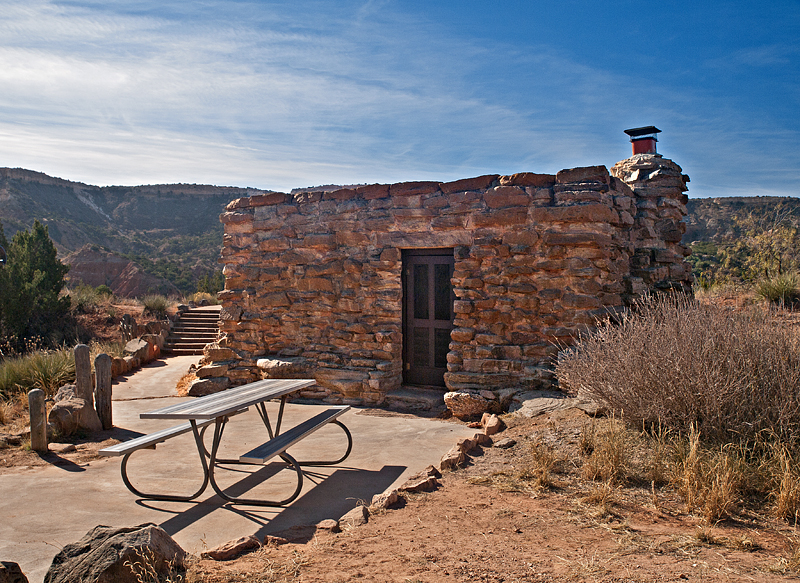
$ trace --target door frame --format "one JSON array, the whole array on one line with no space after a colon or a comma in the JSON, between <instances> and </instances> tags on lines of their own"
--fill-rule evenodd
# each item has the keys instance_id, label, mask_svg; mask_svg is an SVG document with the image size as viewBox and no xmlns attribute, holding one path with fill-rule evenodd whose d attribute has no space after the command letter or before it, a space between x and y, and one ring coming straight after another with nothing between
<instances>
[{"instance_id":1,"label":"door frame","mask_svg":"<svg viewBox=\"0 0 800 583\"><path fill-rule=\"evenodd\" d=\"M414 317L414 299L412 278L409 259L416 257L437 257L446 258L451 266L451 277L455 262L454 249L450 247L439 248L407 249L402 250L402 287L403 291L402 306L402 329L403 333L402 368L403 383L408 385L445 388L444 374L447 370L446 363L444 367L429 366L412 368L413 361L412 352L412 321ZM455 298L452 284L450 281L450 319L446 329L452 330L454 317L453 305ZM432 329L442 329L446 326L433 324ZM431 318L432 322L444 322L444 320L435 320ZM432 288L433 283L429 283L429 292ZM434 342L434 338L429 338L430 342ZM434 349L429 353L433 355ZM431 305L435 300L431 299Z\"/></svg>"}]
</instances>

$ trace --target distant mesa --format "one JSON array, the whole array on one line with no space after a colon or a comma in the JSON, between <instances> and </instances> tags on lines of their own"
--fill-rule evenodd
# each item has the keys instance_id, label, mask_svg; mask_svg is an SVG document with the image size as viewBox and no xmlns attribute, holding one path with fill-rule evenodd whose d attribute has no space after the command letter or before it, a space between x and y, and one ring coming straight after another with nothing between
<instances>
[{"instance_id":1,"label":"distant mesa","mask_svg":"<svg viewBox=\"0 0 800 583\"><path fill-rule=\"evenodd\" d=\"M125 258L108 251L100 250L87 244L79 250L64 257L63 261L71 267L67 277L71 286L80 283L95 287L106 284L118 297L142 297L146 295L156 293L168 296L176 296L180 295L178 288L167 280L144 272L137 264Z\"/></svg>"}]
</instances>

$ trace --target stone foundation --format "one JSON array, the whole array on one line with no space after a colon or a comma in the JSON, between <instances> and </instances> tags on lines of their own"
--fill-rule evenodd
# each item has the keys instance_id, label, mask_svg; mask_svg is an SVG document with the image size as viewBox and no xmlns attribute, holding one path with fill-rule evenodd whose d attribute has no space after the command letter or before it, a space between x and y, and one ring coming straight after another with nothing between
<instances>
[{"instance_id":1,"label":"stone foundation","mask_svg":"<svg viewBox=\"0 0 800 583\"><path fill-rule=\"evenodd\" d=\"M449 390L528 390L548 387L552 381L552 360L559 350L602 317L625 307L646 290L691 289L691 271L684 258L690 251L680 244L686 211L685 178L676 164L657 155L642 154L620 162L609 171L603 166L562 170L556 175L524 173L507 176L489 175L447 183L421 182L365 186L328 192L275 193L238 199L220 217L226 228L221 260L226 278L219 345L207 348L201 376L225 378L234 386L267 376L296 374L317 379L306 395L334 403L380 404L388 392L402 385L402 249L453 249L455 264L453 278L455 319L447 359L446 385Z\"/></svg>"}]
</instances>

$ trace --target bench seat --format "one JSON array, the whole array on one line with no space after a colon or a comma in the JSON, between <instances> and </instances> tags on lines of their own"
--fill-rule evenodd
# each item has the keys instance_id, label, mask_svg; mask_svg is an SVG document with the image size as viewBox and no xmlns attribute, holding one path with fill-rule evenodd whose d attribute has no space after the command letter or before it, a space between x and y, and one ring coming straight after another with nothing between
<instances>
[{"instance_id":1,"label":"bench seat","mask_svg":"<svg viewBox=\"0 0 800 583\"><path fill-rule=\"evenodd\" d=\"M171 438L193 430L190 421L176 426L161 430L148 434L104 448L98 451L99 454L105 456L121 456L140 449L150 448L154 449L157 444L162 443ZM211 419L196 422L198 429L214 423L216 419ZM229 415L229 417L247 411L246 408Z\"/></svg>"},{"instance_id":2,"label":"bench seat","mask_svg":"<svg viewBox=\"0 0 800 583\"><path fill-rule=\"evenodd\" d=\"M309 435L340 416L349 410L351 406L337 406L328 409L259 446L241 456L238 461L245 463L263 464L273 457L284 452L290 447Z\"/></svg>"}]
</instances>

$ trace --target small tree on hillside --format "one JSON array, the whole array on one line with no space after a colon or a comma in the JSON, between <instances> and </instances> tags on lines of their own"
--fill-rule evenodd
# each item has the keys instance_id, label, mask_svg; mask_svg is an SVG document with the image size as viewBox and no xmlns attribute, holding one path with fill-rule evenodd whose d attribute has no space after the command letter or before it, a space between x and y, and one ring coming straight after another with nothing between
<instances>
[{"instance_id":1,"label":"small tree on hillside","mask_svg":"<svg viewBox=\"0 0 800 583\"><path fill-rule=\"evenodd\" d=\"M58 297L65 284L65 276L69 268L57 258L55 246L50 239L47 228L36 220L31 231L17 231L9 245L3 245L5 238L0 229L0 244L7 249L7 261L0 274L0 336L4 336L15 350L23 351L26 340L37 337L48 344L56 344L62 340L60 331L64 318L69 314L70 298Z\"/></svg>"}]
</instances>

